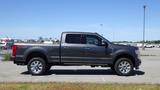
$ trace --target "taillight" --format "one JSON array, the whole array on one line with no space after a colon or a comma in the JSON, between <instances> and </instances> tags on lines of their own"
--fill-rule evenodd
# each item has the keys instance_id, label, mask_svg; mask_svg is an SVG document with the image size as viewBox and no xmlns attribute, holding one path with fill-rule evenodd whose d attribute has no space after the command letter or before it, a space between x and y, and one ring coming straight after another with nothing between
<instances>
[{"instance_id":1,"label":"taillight","mask_svg":"<svg viewBox=\"0 0 160 90\"><path fill-rule=\"evenodd\" d=\"M12 48L12 56L14 56L15 58L16 54L17 45L13 45Z\"/></svg>"}]
</instances>

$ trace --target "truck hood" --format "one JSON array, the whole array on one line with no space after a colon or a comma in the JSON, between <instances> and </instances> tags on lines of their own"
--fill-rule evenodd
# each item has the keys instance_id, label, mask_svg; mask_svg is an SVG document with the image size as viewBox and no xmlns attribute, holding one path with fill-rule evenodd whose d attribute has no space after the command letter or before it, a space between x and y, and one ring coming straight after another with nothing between
<instances>
[{"instance_id":1,"label":"truck hood","mask_svg":"<svg viewBox=\"0 0 160 90\"><path fill-rule=\"evenodd\" d=\"M133 50L137 50L138 48L138 47L126 45L114 44L113 43L112 47L118 49L122 49Z\"/></svg>"}]
</instances>

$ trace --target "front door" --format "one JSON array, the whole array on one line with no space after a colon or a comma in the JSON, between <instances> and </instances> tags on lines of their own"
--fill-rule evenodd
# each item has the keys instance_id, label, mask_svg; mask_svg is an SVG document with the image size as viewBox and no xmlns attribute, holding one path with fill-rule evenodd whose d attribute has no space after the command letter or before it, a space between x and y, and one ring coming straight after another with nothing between
<instances>
[{"instance_id":1,"label":"front door","mask_svg":"<svg viewBox=\"0 0 160 90\"><path fill-rule=\"evenodd\" d=\"M88 60L90 63L97 64L102 64L111 62L111 52L112 50L108 47L104 45L102 45L102 39L97 36L93 35L86 35L85 38L86 47L85 48L85 56Z\"/></svg>"}]
</instances>

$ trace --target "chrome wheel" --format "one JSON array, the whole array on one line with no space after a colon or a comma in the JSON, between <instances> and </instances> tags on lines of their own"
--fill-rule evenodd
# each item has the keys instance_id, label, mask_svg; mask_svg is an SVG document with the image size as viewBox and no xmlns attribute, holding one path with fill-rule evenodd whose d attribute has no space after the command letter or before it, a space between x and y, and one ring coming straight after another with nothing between
<instances>
[{"instance_id":1,"label":"chrome wheel","mask_svg":"<svg viewBox=\"0 0 160 90\"><path fill-rule=\"evenodd\" d=\"M127 61L121 61L118 66L119 71L124 74L126 74L130 72L132 67L131 66L129 62Z\"/></svg>"},{"instance_id":2,"label":"chrome wheel","mask_svg":"<svg viewBox=\"0 0 160 90\"><path fill-rule=\"evenodd\" d=\"M46 68L47 67L46 64L45 60L43 58L39 57L33 57L35 58L31 58L28 63L27 67L30 74L35 75L41 75L45 74Z\"/></svg>"},{"instance_id":3,"label":"chrome wheel","mask_svg":"<svg viewBox=\"0 0 160 90\"><path fill-rule=\"evenodd\" d=\"M38 61L40 60L36 60L32 62L31 62L30 66L30 70L34 73L37 74L41 72L42 72L43 68L42 62Z\"/></svg>"}]
</instances>

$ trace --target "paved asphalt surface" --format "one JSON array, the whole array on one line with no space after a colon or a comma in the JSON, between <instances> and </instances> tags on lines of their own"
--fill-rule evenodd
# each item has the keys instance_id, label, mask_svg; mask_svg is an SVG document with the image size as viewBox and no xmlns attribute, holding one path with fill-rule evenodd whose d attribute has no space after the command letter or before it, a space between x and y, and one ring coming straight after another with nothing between
<instances>
[{"instance_id":1,"label":"paved asphalt surface","mask_svg":"<svg viewBox=\"0 0 160 90\"><path fill-rule=\"evenodd\" d=\"M160 84L160 70L159 72L160 66L160 60L155 59L151 60L147 60L147 57L144 57L142 61L142 64L139 71L135 71L135 75L131 76L118 76L113 73L109 68L102 68L98 67L96 68L92 68L88 66L54 66L46 75L42 76L33 76L28 73L27 70L26 66L18 66L14 64L10 61L6 62L0 62L0 82L82 82L101 83L145 83L156 84Z\"/></svg>"},{"instance_id":2,"label":"paved asphalt surface","mask_svg":"<svg viewBox=\"0 0 160 90\"><path fill-rule=\"evenodd\" d=\"M0 54L0 60L4 59L3 58Z\"/></svg>"},{"instance_id":3,"label":"paved asphalt surface","mask_svg":"<svg viewBox=\"0 0 160 90\"><path fill-rule=\"evenodd\" d=\"M142 56L142 64L140 67L140 69L135 71L135 75L131 76L118 76L112 72L109 68L102 68L100 67L92 68L88 66L54 66L46 75L42 76L33 76L28 73L27 68L26 66L18 66L14 64L10 61L5 61L5 62L0 60L0 82L82 82L101 83L139 83L156 84L160 84L160 70L159 72L160 66L160 56L158 55L156 56L153 55L149 56ZM149 52L152 54L155 54L151 52ZM145 54L143 55L149 55L147 54L149 53ZM157 52L160 53L160 51ZM156 51L155 53L157 54Z\"/></svg>"}]
</instances>

